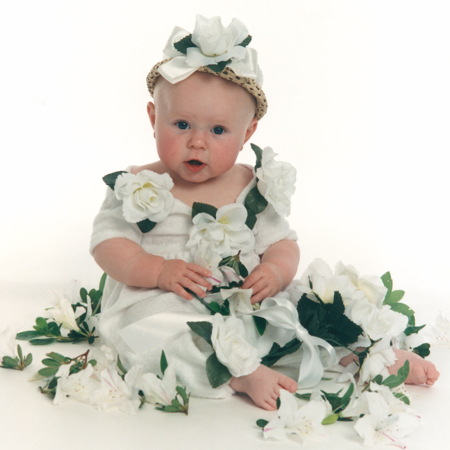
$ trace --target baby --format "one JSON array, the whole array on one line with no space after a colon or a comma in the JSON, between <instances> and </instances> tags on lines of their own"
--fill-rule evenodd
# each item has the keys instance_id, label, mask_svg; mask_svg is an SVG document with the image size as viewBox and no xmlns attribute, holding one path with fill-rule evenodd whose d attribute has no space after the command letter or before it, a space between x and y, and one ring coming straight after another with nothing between
<instances>
[{"instance_id":1,"label":"baby","mask_svg":"<svg viewBox=\"0 0 450 450\"><path fill-rule=\"evenodd\" d=\"M255 175L250 167L235 163L245 143L251 138L267 108L264 94L259 86L260 70L251 57L257 54L243 43L249 38L245 26L235 19L227 29L223 28L218 17L208 20L199 16L192 36L176 27L164 54L172 59L155 65L147 79L154 101L148 103L147 111L154 134L159 161L128 170L135 175L150 172L173 180L169 190L175 201L164 219L159 221L149 233L142 233L135 224L128 223L123 219L121 204L110 191L95 224L91 248L96 262L110 276L103 300L100 330L108 342L115 347L128 363L155 358L159 351L134 356L118 335L118 331L144 317L165 313L205 313L197 297L203 299L211 288L212 271L193 262L192 254L186 246L191 224L191 209L195 201L219 208L244 201L244 196L254 184ZM252 290L251 303L258 303L285 290L295 276L299 262L299 251L295 235L282 217L271 209L259 217L254 230L256 238L255 248L248 256L250 272L241 288ZM225 388L247 394L258 406L273 411L281 388L295 393L297 381L261 364L255 371L243 376L233 376ZM193 396L222 397L233 391L208 391L195 366L204 368L205 358L211 351L185 333L183 344L165 343L165 349L170 363L171 358L184 365L182 372L187 384L195 379L200 385L192 390ZM409 358L412 367L409 382L432 385L439 375L433 365L409 353L398 351L398 363L390 369L394 373ZM219 26L218 36L211 38L210 31ZM188 45L185 57L179 42ZM149 362L149 368L156 370L156 363ZM346 358L342 364L348 364L352 359ZM264 234L264 243L259 241Z\"/></svg>"}]
</instances>

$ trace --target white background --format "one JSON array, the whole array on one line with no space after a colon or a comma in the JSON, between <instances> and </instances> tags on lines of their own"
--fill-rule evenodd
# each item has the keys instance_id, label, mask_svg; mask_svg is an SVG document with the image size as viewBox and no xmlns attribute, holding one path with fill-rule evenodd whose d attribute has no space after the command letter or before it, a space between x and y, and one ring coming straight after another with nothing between
<instances>
[{"instance_id":1,"label":"white background","mask_svg":"<svg viewBox=\"0 0 450 450\"><path fill-rule=\"evenodd\" d=\"M450 5L447 1L335 0L168 1L132 0L16 1L0 8L1 69L0 73L1 157L0 284L7 287L0 295L1 311L17 316L30 306L25 283L41 286L35 292L44 306L46 286L63 285L75 277L89 287L96 286L101 273L88 253L92 221L105 194L102 176L132 164L144 164L157 159L146 107L149 97L144 79L153 64L160 60L168 36L175 24L192 31L196 14L221 15L226 26L234 16L245 22L253 39L251 46L258 50L270 110L251 141L262 147L271 146L282 160L290 161L299 171L290 224L298 231L302 257L299 273L317 256L333 265L340 259L366 273L380 275L390 269L395 287L407 290L407 302L422 314L420 322L431 320L440 308L449 311L449 180L447 155L449 151ZM253 154L248 146L242 153L242 162L254 164ZM16 298L13 286L23 286Z\"/></svg>"},{"instance_id":2,"label":"white background","mask_svg":"<svg viewBox=\"0 0 450 450\"><path fill-rule=\"evenodd\" d=\"M251 141L262 147L271 146L282 160L290 161L298 170L297 190L293 199L292 225L298 232L302 255L300 273L316 256L324 259L332 266L340 259L366 273L381 274L390 269L396 284L424 300L448 301L449 235L447 156L449 149L450 56L448 51L450 7L447 1L349 1L291 0L269 1L209 1L171 2L95 0L71 2L45 1L15 1L2 9L0 30L2 46L1 97L1 167L0 278L5 281L62 282L75 277L89 285L96 284L100 271L87 252L92 222L106 190L100 177L131 164L142 164L156 160L154 141L145 108L149 98L145 83L146 74L161 57L166 40L175 24L192 31L197 13L222 16L225 26L235 16L246 23L260 57L270 109ZM254 163L253 152L247 146L240 161Z\"/></svg>"}]
</instances>

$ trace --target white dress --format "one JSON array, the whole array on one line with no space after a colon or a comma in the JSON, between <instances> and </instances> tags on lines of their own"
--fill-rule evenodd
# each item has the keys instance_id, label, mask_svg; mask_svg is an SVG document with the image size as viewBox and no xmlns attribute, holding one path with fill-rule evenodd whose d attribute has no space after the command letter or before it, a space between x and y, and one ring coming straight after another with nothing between
<instances>
[{"instance_id":1,"label":"white dress","mask_svg":"<svg viewBox=\"0 0 450 450\"><path fill-rule=\"evenodd\" d=\"M229 396L233 391L227 384L214 389L210 386L205 369L206 360L212 352L211 346L187 327L171 329L171 316L176 318L178 314L210 317L210 313L205 306L195 299L188 301L176 294L158 289L137 288L124 285L108 277L102 301L102 312L99 326L101 335L107 345L115 348L125 366L140 364L144 366L144 370L159 373L161 351L164 350L169 364L175 364L180 385L186 385L193 396L220 398ZM191 207L176 199L168 217L158 224L148 233L142 233L136 224L128 223L123 217L122 202L117 200L112 189L108 188L105 200L94 222L91 244L91 253L100 242L113 238L126 238L138 244L148 253L170 259L181 259L187 262L192 262L192 254L186 246L192 224ZM284 239L297 240L296 233L290 229L288 222L269 205L258 217L256 224L252 231L255 236L255 245L253 251L241 254L241 260L250 273L260 262L260 257L270 245ZM167 320L167 336L158 336L156 340L150 329L152 318L155 314L161 329L161 320ZM236 203L244 203L246 196L256 184L255 176L236 199ZM262 352L267 351L274 340L273 332L268 331L266 339L261 340ZM140 342L140 351L133 346L133 339ZM147 349L142 351L142 341L149 342Z\"/></svg>"}]
</instances>

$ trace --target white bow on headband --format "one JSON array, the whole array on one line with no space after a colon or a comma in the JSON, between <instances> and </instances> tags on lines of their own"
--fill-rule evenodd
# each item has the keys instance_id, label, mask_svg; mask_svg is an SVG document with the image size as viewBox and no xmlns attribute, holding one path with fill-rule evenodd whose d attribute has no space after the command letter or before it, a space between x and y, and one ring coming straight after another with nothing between
<instances>
[{"instance_id":1,"label":"white bow on headband","mask_svg":"<svg viewBox=\"0 0 450 450\"><path fill-rule=\"evenodd\" d=\"M254 79L258 85L262 85L262 73L257 63L257 52L247 46L251 39L246 26L235 17L227 28L223 27L220 17L206 18L197 14L195 27L192 34L179 27L175 27L164 49L164 58L173 58L159 67L159 73L169 82L176 83L185 79L202 66L207 66L218 73L226 66L232 69L236 75Z\"/></svg>"}]
</instances>

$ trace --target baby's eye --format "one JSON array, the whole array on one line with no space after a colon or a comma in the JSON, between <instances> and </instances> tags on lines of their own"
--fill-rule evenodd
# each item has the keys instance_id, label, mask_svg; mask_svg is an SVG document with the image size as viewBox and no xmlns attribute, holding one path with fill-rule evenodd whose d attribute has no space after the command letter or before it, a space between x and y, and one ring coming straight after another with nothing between
<instances>
[{"instance_id":1,"label":"baby's eye","mask_svg":"<svg viewBox=\"0 0 450 450\"><path fill-rule=\"evenodd\" d=\"M212 133L219 135L224 133L225 131L225 129L221 126L215 126L212 131L214 132Z\"/></svg>"},{"instance_id":2,"label":"baby's eye","mask_svg":"<svg viewBox=\"0 0 450 450\"><path fill-rule=\"evenodd\" d=\"M185 130L189 128L189 126L187 122L183 121L180 121L176 123L177 127L182 130Z\"/></svg>"}]
</instances>

